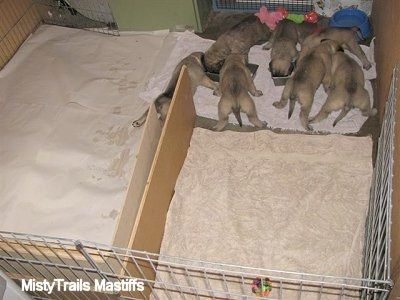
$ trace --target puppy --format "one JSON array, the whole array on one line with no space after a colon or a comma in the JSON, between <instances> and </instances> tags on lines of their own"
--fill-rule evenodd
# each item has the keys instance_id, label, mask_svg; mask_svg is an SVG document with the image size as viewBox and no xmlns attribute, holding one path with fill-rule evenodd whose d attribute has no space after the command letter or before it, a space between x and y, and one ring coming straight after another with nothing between
<instances>
[{"instance_id":1,"label":"puppy","mask_svg":"<svg viewBox=\"0 0 400 300\"><path fill-rule=\"evenodd\" d=\"M338 52L332 56L332 66L331 70L332 74L332 82L328 92L328 96L326 101L317 115L310 119L309 123L315 123L327 118L330 113L341 109L341 112L335 120L332 126L334 126L353 108L359 108L364 116L372 116L376 115L377 111L375 108L371 108L369 95L367 91L364 87L364 75L362 70L358 63L344 53Z\"/></svg>"},{"instance_id":2,"label":"puppy","mask_svg":"<svg viewBox=\"0 0 400 300\"><path fill-rule=\"evenodd\" d=\"M309 54L300 59L293 75L286 83L280 100L273 103L275 107L280 109L285 107L289 99L290 99L288 118L290 118L293 112L296 100L301 105L300 120L303 127L307 130L313 129L309 125L308 118L314 98L315 92L322 82L325 89L329 88L331 80L331 66L332 62L331 56L341 47L334 41L329 40L323 42L309 52Z\"/></svg>"},{"instance_id":3,"label":"puppy","mask_svg":"<svg viewBox=\"0 0 400 300\"><path fill-rule=\"evenodd\" d=\"M205 53L204 58L204 63L207 71L217 73L219 72L225 60L230 53L237 53L247 55L251 47L258 43L267 41L271 35L271 31L266 25L261 23L259 19L254 15L250 15L221 35L209 48Z\"/></svg>"},{"instance_id":4,"label":"puppy","mask_svg":"<svg viewBox=\"0 0 400 300\"><path fill-rule=\"evenodd\" d=\"M247 57L242 54L230 54L226 59L220 73L220 85L215 94L221 96L218 106L218 114L219 120L217 124L214 128L217 131L221 131L228 123L229 114L233 112L240 126L242 126L242 122L240 114L241 110L248 115L247 116L250 122L257 127L262 128L265 124L258 118L254 102L248 93L249 92L254 96L262 96L262 91L256 89L249 70L246 65Z\"/></svg>"},{"instance_id":5,"label":"puppy","mask_svg":"<svg viewBox=\"0 0 400 300\"><path fill-rule=\"evenodd\" d=\"M365 54L360 46L357 42L355 37L358 31L358 28L338 28L331 27L323 29L318 33L315 33L307 37L302 44L301 49L300 57L307 55L308 52L323 41L323 40L328 39L337 41L342 48L348 50L356 56L362 62L363 68L367 70L371 68L371 64L368 60Z\"/></svg>"},{"instance_id":6,"label":"puppy","mask_svg":"<svg viewBox=\"0 0 400 300\"><path fill-rule=\"evenodd\" d=\"M189 55L180 61L173 71L171 78L164 92L160 95L154 100L154 104L162 122L166 120L165 119L169 109L170 103L172 99L181 69L184 64L187 67L188 73L191 83L192 94L194 94L198 86L203 86L215 90L218 88L218 83L213 81L205 74L205 70L202 63L204 52L194 52ZM148 108L143 115L131 124L135 127L141 127L146 120L148 112Z\"/></svg>"},{"instance_id":7,"label":"puppy","mask_svg":"<svg viewBox=\"0 0 400 300\"><path fill-rule=\"evenodd\" d=\"M262 48L266 50L271 49L271 60L269 64L269 69L273 77L282 77L289 76L293 69L293 63L297 60L298 56L297 44L303 41L308 36L318 29L318 25L313 23L304 22L299 24L285 18L284 20L280 21L272 34L271 39Z\"/></svg>"}]
</instances>

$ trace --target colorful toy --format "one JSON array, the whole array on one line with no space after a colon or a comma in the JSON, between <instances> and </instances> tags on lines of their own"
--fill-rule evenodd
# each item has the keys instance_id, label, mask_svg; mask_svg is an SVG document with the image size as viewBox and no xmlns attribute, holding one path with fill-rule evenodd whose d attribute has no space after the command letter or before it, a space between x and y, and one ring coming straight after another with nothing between
<instances>
[{"instance_id":1,"label":"colorful toy","mask_svg":"<svg viewBox=\"0 0 400 300\"><path fill-rule=\"evenodd\" d=\"M263 24L265 24L272 30L274 30L278 22L284 18L283 14L279 11L273 12L269 12L267 8L268 7L262 6L259 12L255 14Z\"/></svg>"},{"instance_id":2,"label":"colorful toy","mask_svg":"<svg viewBox=\"0 0 400 300\"><path fill-rule=\"evenodd\" d=\"M297 23L301 23L305 21L311 23L316 23L318 20L318 15L315 11L311 11L303 15L301 14L289 14L285 8L281 7L276 10L281 13L283 16L283 18L291 20Z\"/></svg>"},{"instance_id":3,"label":"colorful toy","mask_svg":"<svg viewBox=\"0 0 400 300\"><path fill-rule=\"evenodd\" d=\"M272 286L270 281L269 278L265 277L266 278L257 277L257 278L253 280L252 287L252 292L256 294L258 296L264 296L268 297L272 289Z\"/></svg>"}]
</instances>

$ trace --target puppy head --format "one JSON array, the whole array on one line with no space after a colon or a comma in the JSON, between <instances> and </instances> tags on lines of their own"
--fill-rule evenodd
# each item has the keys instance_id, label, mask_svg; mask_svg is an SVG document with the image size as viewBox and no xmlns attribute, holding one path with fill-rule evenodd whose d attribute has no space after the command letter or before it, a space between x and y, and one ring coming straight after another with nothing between
<instances>
[{"instance_id":1,"label":"puppy head","mask_svg":"<svg viewBox=\"0 0 400 300\"><path fill-rule=\"evenodd\" d=\"M275 59L270 61L269 65L269 69L273 77L284 77L289 76L292 72L294 68L294 62L291 61L287 59Z\"/></svg>"},{"instance_id":2,"label":"puppy head","mask_svg":"<svg viewBox=\"0 0 400 300\"><path fill-rule=\"evenodd\" d=\"M223 65L228 55L232 52L231 48L218 40L212 44L204 53L204 64L206 71L214 73L219 73L219 72Z\"/></svg>"}]
</instances>

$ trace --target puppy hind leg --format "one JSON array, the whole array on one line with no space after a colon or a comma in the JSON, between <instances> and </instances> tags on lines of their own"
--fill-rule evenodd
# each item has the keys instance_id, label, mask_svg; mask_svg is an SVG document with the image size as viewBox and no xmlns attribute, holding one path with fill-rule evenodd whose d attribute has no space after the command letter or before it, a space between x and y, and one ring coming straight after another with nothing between
<instances>
[{"instance_id":1,"label":"puppy hind leg","mask_svg":"<svg viewBox=\"0 0 400 300\"><path fill-rule=\"evenodd\" d=\"M377 111L375 108L371 108L370 98L368 92L364 89L362 89L354 95L352 101L352 105L360 110L363 116L367 116L367 117L376 115Z\"/></svg>"},{"instance_id":2,"label":"puppy hind leg","mask_svg":"<svg viewBox=\"0 0 400 300\"><path fill-rule=\"evenodd\" d=\"M242 97L240 101L241 110L246 113L247 116L250 123L259 128L262 128L266 126L266 122L263 122L258 118L256 109L254 101L253 101L249 95L245 95L247 96Z\"/></svg>"},{"instance_id":3,"label":"puppy hind leg","mask_svg":"<svg viewBox=\"0 0 400 300\"><path fill-rule=\"evenodd\" d=\"M247 82L248 90L253 96L258 97L263 95L263 93L262 91L257 89L251 76L251 74L249 70L246 70Z\"/></svg>"},{"instance_id":4,"label":"puppy hind leg","mask_svg":"<svg viewBox=\"0 0 400 300\"><path fill-rule=\"evenodd\" d=\"M218 104L218 117L219 121L217 123L213 128L216 131L220 131L225 128L228 123L229 117L229 115L232 111L232 105L230 100L223 97L222 96Z\"/></svg>"},{"instance_id":5,"label":"puppy hind leg","mask_svg":"<svg viewBox=\"0 0 400 300\"><path fill-rule=\"evenodd\" d=\"M372 66L361 47L357 42L355 39L351 39L348 43L348 47L350 51L358 57L362 63L363 67L365 70L369 70Z\"/></svg>"},{"instance_id":6,"label":"puppy hind leg","mask_svg":"<svg viewBox=\"0 0 400 300\"><path fill-rule=\"evenodd\" d=\"M308 120L311 109L311 105L301 105L301 108L299 116L301 124L306 130L311 131L312 129L313 128L309 125L309 121Z\"/></svg>"},{"instance_id":7,"label":"puppy hind leg","mask_svg":"<svg viewBox=\"0 0 400 300\"><path fill-rule=\"evenodd\" d=\"M343 97L343 95L337 95L333 92L331 92L328 96L326 101L323 105L318 113L313 117L309 119L309 123L316 123L321 121L325 119L334 111L336 111L342 109L345 104L345 100L346 101Z\"/></svg>"},{"instance_id":8,"label":"puppy hind leg","mask_svg":"<svg viewBox=\"0 0 400 300\"><path fill-rule=\"evenodd\" d=\"M146 121L149 110L149 107L143 114L141 117L134 121L133 120L132 126L135 127L141 127L145 122Z\"/></svg>"},{"instance_id":9,"label":"puppy hind leg","mask_svg":"<svg viewBox=\"0 0 400 300\"><path fill-rule=\"evenodd\" d=\"M313 117L309 119L309 124L314 123L320 122L321 121L325 119L329 116L330 112L329 112L322 107L320 111Z\"/></svg>"},{"instance_id":10,"label":"puppy hind leg","mask_svg":"<svg viewBox=\"0 0 400 300\"><path fill-rule=\"evenodd\" d=\"M280 109L284 108L286 106L292 92L294 84L294 82L292 78L289 78L285 85L280 101L275 101L273 104L274 107Z\"/></svg>"},{"instance_id":11,"label":"puppy hind leg","mask_svg":"<svg viewBox=\"0 0 400 300\"><path fill-rule=\"evenodd\" d=\"M343 119L347 114L350 110L351 108L347 105L345 105L342 110L333 123L333 127L335 127L339 121Z\"/></svg>"},{"instance_id":12,"label":"puppy hind leg","mask_svg":"<svg viewBox=\"0 0 400 300\"><path fill-rule=\"evenodd\" d=\"M295 97L290 97L289 108L288 115L288 119L290 119L293 113L295 107L296 99Z\"/></svg>"}]
</instances>

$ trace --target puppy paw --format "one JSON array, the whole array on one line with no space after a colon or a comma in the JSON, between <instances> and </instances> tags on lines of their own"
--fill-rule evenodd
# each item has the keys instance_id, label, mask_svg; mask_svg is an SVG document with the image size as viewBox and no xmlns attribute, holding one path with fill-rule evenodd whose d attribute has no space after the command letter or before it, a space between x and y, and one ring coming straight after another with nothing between
<instances>
[{"instance_id":1,"label":"puppy paw","mask_svg":"<svg viewBox=\"0 0 400 300\"><path fill-rule=\"evenodd\" d=\"M262 50L270 50L272 47L272 43L269 41L267 42L263 45Z\"/></svg>"},{"instance_id":2,"label":"puppy paw","mask_svg":"<svg viewBox=\"0 0 400 300\"><path fill-rule=\"evenodd\" d=\"M221 93L219 89L215 89L213 92L213 95L220 97L221 95Z\"/></svg>"},{"instance_id":3,"label":"puppy paw","mask_svg":"<svg viewBox=\"0 0 400 300\"><path fill-rule=\"evenodd\" d=\"M134 122L133 120L132 126L135 127L141 127L143 124L144 123L139 120L135 120Z\"/></svg>"},{"instance_id":4,"label":"puppy paw","mask_svg":"<svg viewBox=\"0 0 400 300\"><path fill-rule=\"evenodd\" d=\"M308 124L305 126L303 127L308 131L313 131L313 127Z\"/></svg>"},{"instance_id":5,"label":"puppy paw","mask_svg":"<svg viewBox=\"0 0 400 300\"><path fill-rule=\"evenodd\" d=\"M268 125L267 121L262 121L262 127L260 128L266 129Z\"/></svg>"},{"instance_id":6,"label":"puppy paw","mask_svg":"<svg viewBox=\"0 0 400 300\"><path fill-rule=\"evenodd\" d=\"M363 64L363 68L366 70L369 70L372 66L370 62L365 63Z\"/></svg>"},{"instance_id":7,"label":"puppy paw","mask_svg":"<svg viewBox=\"0 0 400 300\"><path fill-rule=\"evenodd\" d=\"M211 128L215 131L222 131L226 126L228 122L226 121L227 122L223 121L218 121L218 123L214 126Z\"/></svg>"},{"instance_id":8,"label":"puppy paw","mask_svg":"<svg viewBox=\"0 0 400 300\"><path fill-rule=\"evenodd\" d=\"M213 130L218 132L221 131L222 131L223 127L221 129L221 127L217 125L212 127Z\"/></svg>"},{"instance_id":9,"label":"puppy paw","mask_svg":"<svg viewBox=\"0 0 400 300\"><path fill-rule=\"evenodd\" d=\"M285 103L284 103L280 101L275 101L274 103L273 101L273 106L276 108L281 109L285 107L286 106Z\"/></svg>"},{"instance_id":10,"label":"puppy paw","mask_svg":"<svg viewBox=\"0 0 400 300\"><path fill-rule=\"evenodd\" d=\"M259 97L263 95L263 92L260 90L256 90L255 93L255 97Z\"/></svg>"}]
</instances>

